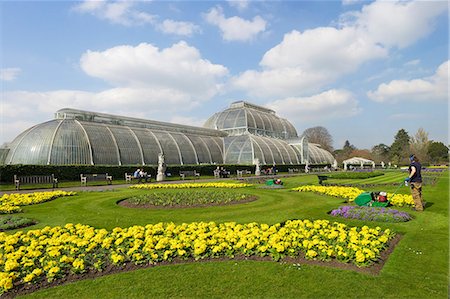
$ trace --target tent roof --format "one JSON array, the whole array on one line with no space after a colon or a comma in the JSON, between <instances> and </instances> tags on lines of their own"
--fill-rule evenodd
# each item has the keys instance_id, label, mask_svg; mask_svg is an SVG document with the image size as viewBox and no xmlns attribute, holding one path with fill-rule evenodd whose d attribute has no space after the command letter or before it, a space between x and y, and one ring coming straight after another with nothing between
<instances>
[{"instance_id":1,"label":"tent roof","mask_svg":"<svg viewBox=\"0 0 450 299\"><path fill-rule=\"evenodd\" d=\"M367 159L359 157L353 157L349 159L343 161L344 164L362 164L360 163L366 164L370 164L374 163L374 161Z\"/></svg>"}]
</instances>

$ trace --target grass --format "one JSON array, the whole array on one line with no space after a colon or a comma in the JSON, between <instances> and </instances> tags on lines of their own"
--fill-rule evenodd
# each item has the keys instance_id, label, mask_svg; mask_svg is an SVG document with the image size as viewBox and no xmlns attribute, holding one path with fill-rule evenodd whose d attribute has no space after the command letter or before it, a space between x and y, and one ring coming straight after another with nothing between
<instances>
[{"instance_id":1,"label":"grass","mask_svg":"<svg viewBox=\"0 0 450 299\"><path fill-rule=\"evenodd\" d=\"M416 219L403 223L366 222L352 219L337 219L326 213L341 205L343 200L327 196L308 193L290 192L290 188L306 184L317 183L317 175L304 175L283 179L286 188L273 190L254 187L230 191L258 195L258 201L228 206L181 209L161 209L141 210L124 208L116 205L117 201L132 196L144 194L149 191L128 189L100 192L83 192L74 197L60 198L43 204L25 207L23 216L34 219L40 223L31 228L60 225L71 222L87 224L100 228L112 229L117 226L124 227L164 221L172 221L178 223L198 221L214 221L219 222L232 221L243 223L252 221L271 224L291 219L327 219L346 223L350 225L390 228L404 235L379 275L375 276L327 267L303 265L299 267L284 263L247 261L206 262L162 266L106 276L77 282L36 292L24 297L31 298L150 298L154 297L223 298L238 297L295 298L448 298L448 227L448 202L449 196L448 171L440 177L436 185L424 187L424 197L428 202L428 207L422 214L405 208L398 209L409 212ZM390 177L392 184L405 175L401 173L389 172L383 178ZM393 186L382 186L383 191L392 192L397 188ZM409 188L403 187L397 192L409 194ZM366 180L352 180L356 183L366 183Z\"/></svg>"}]
</instances>

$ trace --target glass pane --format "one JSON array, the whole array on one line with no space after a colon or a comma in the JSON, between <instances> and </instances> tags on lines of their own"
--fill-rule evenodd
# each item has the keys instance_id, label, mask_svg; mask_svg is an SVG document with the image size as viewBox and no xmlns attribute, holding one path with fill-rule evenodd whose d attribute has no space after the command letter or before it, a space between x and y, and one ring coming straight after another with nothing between
<instances>
[{"instance_id":1,"label":"glass pane","mask_svg":"<svg viewBox=\"0 0 450 299\"><path fill-rule=\"evenodd\" d=\"M140 145L137 142L132 131L126 127L113 126L109 126L112 133L118 146L120 155L120 160L122 165L141 164L143 163L142 158L142 154L140 149Z\"/></svg>"},{"instance_id":2,"label":"glass pane","mask_svg":"<svg viewBox=\"0 0 450 299\"><path fill-rule=\"evenodd\" d=\"M94 164L99 165L119 165L117 147L108 128L105 125L79 121L84 128L89 138L92 148L93 156L93 160Z\"/></svg>"},{"instance_id":3,"label":"glass pane","mask_svg":"<svg viewBox=\"0 0 450 299\"><path fill-rule=\"evenodd\" d=\"M161 151L161 150L156 139L150 130L134 128L131 128L133 132L134 132L140 143L142 148L144 157L144 161L146 165L157 165L158 161L158 155Z\"/></svg>"},{"instance_id":4,"label":"glass pane","mask_svg":"<svg viewBox=\"0 0 450 299\"><path fill-rule=\"evenodd\" d=\"M13 164L37 164L44 165L48 163L48 157L54 132L61 121L59 120L53 120L48 122L40 124L27 131L19 143L13 154Z\"/></svg>"},{"instance_id":5,"label":"glass pane","mask_svg":"<svg viewBox=\"0 0 450 299\"><path fill-rule=\"evenodd\" d=\"M157 131L153 131L153 133L158 140L162 148L165 158L165 163L168 164L181 164L179 151L178 150L177 145L169 133Z\"/></svg>"},{"instance_id":6,"label":"glass pane","mask_svg":"<svg viewBox=\"0 0 450 299\"><path fill-rule=\"evenodd\" d=\"M73 120L63 120L55 136L51 153L50 164L62 165L63 164L91 164L91 154L87 137L80 125Z\"/></svg>"},{"instance_id":7,"label":"glass pane","mask_svg":"<svg viewBox=\"0 0 450 299\"><path fill-rule=\"evenodd\" d=\"M170 133L172 136L176 141L182 156L182 163L185 164L198 164L197 157L193 147L189 139L183 134L174 133Z\"/></svg>"}]
</instances>

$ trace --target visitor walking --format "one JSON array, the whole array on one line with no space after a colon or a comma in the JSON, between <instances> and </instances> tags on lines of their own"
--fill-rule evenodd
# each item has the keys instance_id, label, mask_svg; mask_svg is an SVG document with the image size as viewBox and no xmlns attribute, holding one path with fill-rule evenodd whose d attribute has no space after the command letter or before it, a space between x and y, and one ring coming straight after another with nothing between
<instances>
[{"instance_id":1,"label":"visitor walking","mask_svg":"<svg viewBox=\"0 0 450 299\"><path fill-rule=\"evenodd\" d=\"M422 182L421 169L422 167L418 159L413 153L410 157L409 176L404 180L410 184L411 191L415 206L415 211L423 211L424 207L424 203L422 197Z\"/></svg>"}]
</instances>

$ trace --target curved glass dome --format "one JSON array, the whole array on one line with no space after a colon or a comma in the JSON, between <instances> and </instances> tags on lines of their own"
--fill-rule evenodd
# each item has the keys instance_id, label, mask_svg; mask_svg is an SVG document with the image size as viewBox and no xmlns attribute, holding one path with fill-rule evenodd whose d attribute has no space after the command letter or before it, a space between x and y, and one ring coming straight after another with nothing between
<instances>
[{"instance_id":1,"label":"curved glass dome","mask_svg":"<svg viewBox=\"0 0 450 299\"><path fill-rule=\"evenodd\" d=\"M94 114L101 119L89 118L82 111L68 109L74 114L65 114L58 110L57 116L62 118L46 122L35 126L23 132L12 143L4 164L54 164L58 165L72 164L121 165L139 164L143 165L158 164L158 153L164 153L167 164L178 164L223 163L223 140L220 136L220 132L214 131L209 132L205 129L186 126L176 125L166 126L166 123L152 122L147 123L139 119L139 123L133 124L132 119L120 118L129 125L116 124L116 117L104 114ZM88 121L77 119L90 119Z\"/></svg>"},{"instance_id":2,"label":"curved glass dome","mask_svg":"<svg viewBox=\"0 0 450 299\"><path fill-rule=\"evenodd\" d=\"M281 118L275 114L275 111L259 106L242 101L231 104L229 109L216 113L205 122L204 127L207 128L219 130L227 132L231 136L237 136L249 133L255 135L264 136L282 139L297 138L297 131L291 123L285 119Z\"/></svg>"},{"instance_id":3,"label":"curved glass dome","mask_svg":"<svg viewBox=\"0 0 450 299\"><path fill-rule=\"evenodd\" d=\"M283 140L247 134L246 135L227 137L224 138L224 149L225 151L224 164L254 164L254 159L258 158L261 164L300 164L298 151Z\"/></svg>"},{"instance_id":4,"label":"curved glass dome","mask_svg":"<svg viewBox=\"0 0 450 299\"><path fill-rule=\"evenodd\" d=\"M318 144L313 143L309 143L308 145L309 157L309 163L312 164L334 164L335 160L331 153L324 149Z\"/></svg>"}]
</instances>

